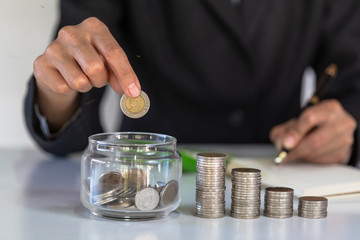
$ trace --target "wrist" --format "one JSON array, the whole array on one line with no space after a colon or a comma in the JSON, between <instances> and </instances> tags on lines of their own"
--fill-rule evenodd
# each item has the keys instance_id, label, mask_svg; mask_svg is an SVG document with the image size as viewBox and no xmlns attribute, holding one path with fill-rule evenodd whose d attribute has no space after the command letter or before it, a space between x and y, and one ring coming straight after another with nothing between
<instances>
[{"instance_id":1,"label":"wrist","mask_svg":"<svg viewBox=\"0 0 360 240\"><path fill-rule=\"evenodd\" d=\"M38 106L40 114L47 118L48 125L51 132L56 132L61 129L64 124L69 121L78 109L80 104L80 94L76 92L76 93L69 95L64 95L56 93L46 89L42 89L39 85L37 88L37 95L35 100Z\"/></svg>"}]
</instances>

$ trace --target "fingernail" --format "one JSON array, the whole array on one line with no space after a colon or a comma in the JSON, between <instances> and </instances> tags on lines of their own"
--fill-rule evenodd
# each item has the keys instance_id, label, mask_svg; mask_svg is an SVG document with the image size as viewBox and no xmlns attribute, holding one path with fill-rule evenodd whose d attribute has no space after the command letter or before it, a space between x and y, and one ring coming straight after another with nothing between
<instances>
[{"instance_id":1,"label":"fingernail","mask_svg":"<svg viewBox=\"0 0 360 240\"><path fill-rule=\"evenodd\" d=\"M138 97L140 94L140 90L136 85L135 83L131 83L128 87L128 90L131 96L129 97Z\"/></svg>"},{"instance_id":2,"label":"fingernail","mask_svg":"<svg viewBox=\"0 0 360 240\"><path fill-rule=\"evenodd\" d=\"M295 138L291 135L289 135L285 137L284 142L284 147L288 149L292 149L295 145Z\"/></svg>"}]
</instances>

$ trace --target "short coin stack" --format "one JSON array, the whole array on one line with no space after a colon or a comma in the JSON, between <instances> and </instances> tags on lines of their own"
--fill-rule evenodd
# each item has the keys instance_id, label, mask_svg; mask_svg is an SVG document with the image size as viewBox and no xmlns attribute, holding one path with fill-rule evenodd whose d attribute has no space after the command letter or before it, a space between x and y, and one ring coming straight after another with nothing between
<instances>
[{"instance_id":1,"label":"short coin stack","mask_svg":"<svg viewBox=\"0 0 360 240\"><path fill-rule=\"evenodd\" d=\"M216 153L198 153L196 163L196 216L206 218L220 218L225 216L225 178L226 158L226 154Z\"/></svg>"},{"instance_id":2,"label":"short coin stack","mask_svg":"<svg viewBox=\"0 0 360 240\"><path fill-rule=\"evenodd\" d=\"M299 197L298 214L300 217L309 218L314 218L312 219L319 218L323 218L327 217L327 209L328 201L325 197L309 196Z\"/></svg>"},{"instance_id":3,"label":"short coin stack","mask_svg":"<svg viewBox=\"0 0 360 240\"><path fill-rule=\"evenodd\" d=\"M260 205L261 201L260 197L261 189L261 171L257 169L249 168L234 168L231 173L232 175L232 191L231 198L232 200L230 214L232 217L239 218L245 218L249 219L254 218L258 218L260 215Z\"/></svg>"},{"instance_id":4,"label":"short coin stack","mask_svg":"<svg viewBox=\"0 0 360 240\"><path fill-rule=\"evenodd\" d=\"M282 187L269 187L265 189L264 213L265 216L275 218L288 218L293 216L293 201L294 191L292 188Z\"/></svg>"}]
</instances>

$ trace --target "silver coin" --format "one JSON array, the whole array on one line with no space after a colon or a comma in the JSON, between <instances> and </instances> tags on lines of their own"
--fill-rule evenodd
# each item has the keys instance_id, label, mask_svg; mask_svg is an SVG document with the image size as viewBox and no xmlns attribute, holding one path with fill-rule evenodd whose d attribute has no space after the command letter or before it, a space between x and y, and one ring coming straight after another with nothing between
<instances>
[{"instance_id":1,"label":"silver coin","mask_svg":"<svg viewBox=\"0 0 360 240\"><path fill-rule=\"evenodd\" d=\"M286 202L275 202L265 201L265 206L279 207L280 206L289 206L291 205L292 207L293 203L292 201Z\"/></svg>"},{"instance_id":2,"label":"silver coin","mask_svg":"<svg viewBox=\"0 0 360 240\"><path fill-rule=\"evenodd\" d=\"M259 179L252 181L253 180L249 181L248 179L236 179L232 178L233 185L242 185L240 186L245 185L243 186L250 185L248 186L255 185L261 185L261 179Z\"/></svg>"},{"instance_id":3,"label":"silver coin","mask_svg":"<svg viewBox=\"0 0 360 240\"><path fill-rule=\"evenodd\" d=\"M160 194L160 193L163 188L163 185L162 187L154 188L159 194Z\"/></svg>"},{"instance_id":4,"label":"silver coin","mask_svg":"<svg viewBox=\"0 0 360 240\"><path fill-rule=\"evenodd\" d=\"M248 214L241 214L235 213L230 211L230 216L235 218L246 219L255 219L260 217L260 213L257 213L253 215L252 214L246 215Z\"/></svg>"},{"instance_id":5,"label":"silver coin","mask_svg":"<svg viewBox=\"0 0 360 240\"><path fill-rule=\"evenodd\" d=\"M224 189L224 187L211 187L211 190L218 191L220 191ZM209 187L205 187L197 186L197 188L195 189L200 190L209 190Z\"/></svg>"},{"instance_id":6,"label":"silver coin","mask_svg":"<svg viewBox=\"0 0 360 240\"><path fill-rule=\"evenodd\" d=\"M164 207L172 203L176 199L178 195L178 191L179 187L178 181L174 180L170 180L165 186L163 186L160 192L160 198L159 205L160 207Z\"/></svg>"},{"instance_id":7,"label":"silver coin","mask_svg":"<svg viewBox=\"0 0 360 240\"><path fill-rule=\"evenodd\" d=\"M139 210L144 211L148 211L154 209L158 204L160 199L159 194L155 189L151 188L147 187L149 188L145 188L140 191L136 193L135 198L135 205Z\"/></svg>"},{"instance_id":8,"label":"silver coin","mask_svg":"<svg viewBox=\"0 0 360 240\"><path fill-rule=\"evenodd\" d=\"M131 98L129 97L125 94L123 94L120 100L120 107L123 113L127 116L131 118L139 118L144 116L148 111L150 107L150 101L148 95L143 91L141 91L141 95L136 98Z\"/></svg>"},{"instance_id":9,"label":"silver coin","mask_svg":"<svg viewBox=\"0 0 360 240\"><path fill-rule=\"evenodd\" d=\"M299 198L299 202L308 203L326 203L326 205L328 201L327 198L323 197L315 196L304 196Z\"/></svg>"},{"instance_id":10,"label":"silver coin","mask_svg":"<svg viewBox=\"0 0 360 240\"><path fill-rule=\"evenodd\" d=\"M289 218L293 216L292 212L291 214L277 214L266 212L264 210L264 216L274 218Z\"/></svg>"},{"instance_id":11,"label":"silver coin","mask_svg":"<svg viewBox=\"0 0 360 240\"><path fill-rule=\"evenodd\" d=\"M198 189L196 189L196 193L200 195L212 196L216 196L221 194L225 194L226 189L224 188L226 187L221 187L223 188L207 188L203 190L203 189L196 188Z\"/></svg>"},{"instance_id":12,"label":"silver coin","mask_svg":"<svg viewBox=\"0 0 360 240\"><path fill-rule=\"evenodd\" d=\"M125 180L127 184L126 185L130 187L134 187L136 190L140 190L148 186L147 179L147 174L140 168L134 168L136 167L129 169L129 171L125 173L124 174Z\"/></svg>"},{"instance_id":13,"label":"silver coin","mask_svg":"<svg viewBox=\"0 0 360 240\"><path fill-rule=\"evenodd\" d=\"M226 169L222 169L222 170L217 172L213 170L211 170L208 172L201 171L197 171L196 174L201 176L208 177L219 177L219 178L224 176L226 175L225 170Z\"/></svg>"},{"instance_id":14,"label":"silver coin","mask_svg":"<svg viewBox=\"0 0 360 240\"><path fill-rule=\"evenodd\" d=\"M116 197L117 199L117 195L122 192L121 188L119 187L112 189L106 192L100 194L92 195L92 198L94 202L97 202L103 200L101 199Z\"/></svg>"},{"instance_id":15,"label":"silver coin","mask_svg":"<svg viewBox=\"0 0 360 240\"><path fill-rule=\"evenodd\" d=\"M112 208L119 209L124 208L128 208L135 205L134 200L134 198L132 197L128 198L126 197L124 198L119 198L115 201L111 202L107 205L107 207Z\"/></svg>"},{"instance_id":16,"label":"silver coin","mask_svg":"<svg viewBox=\"0 0 360 240\"><path fill-rule=\"evenodd\" d=\"M198 183L196 184L197 188L201 189L202 188L216 188L218 187L223 188L223 187L225 184L225 182L220 182L216 183Z\"/></svg>"},{"instance_id":17,"label":"silver coin","mask_svg":"<svg viewBox=\"0 0 360 240\"><path fill-rule=\"evenodd\" d=\"M223 203L206 203L208 204L200 203L196 203L196 207L197 206L204 209L209 208L213 209L217 209L225 206L225 201L221 202Z\"/></svg>"},{"instance_id":18,"label":"silver coin","mask_svg":"<svg viewBox=\"0 0 360 240\"><path fill-rule=\"evenodd\" d=\"M196 180L201 183L203 182L207 183L205 182L224 182L225 180L225 174L221 175L211 176L213 177L209 176L206 176L202 174L198 173L196 175Z\"/></svg>"},{"instance_id":19,"label":"silver coin","mask_svg":"<svg viewBox=\"0 0 360 240\"><path fill-rule=\"evenodd\" d=\"M238 200L232 199L232 204L235 205L249 205L247 206L254 205L260 205L261 203L260 197L259 199L242 200Z\"/></svg>"},{"instance_id":20,"label":"silver coin","mask_svg":"<svg viewBox=\"0 0 360 240\"><path fill-rule=\"evenodd\" d=\"M321 218L325 218L327 217L327 213L325 213L317 215L311 214L299 213L298 215L299 217L308 218L317 219Z\"/></svg>"},{"instance_id":21,"label":"silver coin","mask_svg":"<svg viewBox=\"0 0 360 240\"><path fill-rule=\"evenodd\" d=\"M196 196L196 199L194 199L198 202L223 202L225 198L225 195L220 195L222 196L217 196L213 197L209 196Z\"/></svg>"},{"instance_id":22,"label":"silver coin","mask_svg":"<svg viewBox=\"0 0 360 240\"><path fill-rule=\"evenodd\" d=\"M118 196L120 198L129 198L134 197L136 193L136 189L134 187L130 187L128 188L120 193Z\"/></svg>"},{"instance_id":23,"label":"silver coin","mask_svg":"<svg viewBox=\"0 0 360 240\"><path fill-rule=\"evenodd\" d=\"M213 219L226 217L225 216L225 213L213 214L203 214L195 213L195 216L203 218Z\"/></svg>"},{"instance_id":24,"label":"silver coin","mask_svg":"<svg viewBox=\"0 0 360 240\"><path fill-rule=\"evenodd\" d=\"M241 207L237 206L232 206L231 211L239 213L255 213L260 212L260 210L259 206L245 206Z\"/></svg>"},{"instance_id":25,"label":"silver coin","mask_svg":"<svg viewBox=\"0 0 360 240\"><path fill-rule=\"evenodd\" d=\"M238 206L232 205L231 208L232 211L239 212L256 212L260 211L260 207L259 205L255 206Z\"/></svg>"},{"instance_id":26,"label":"silver coin","mask_svg":"<svg viewBox=\"0 0 360 240\"><path fill-rule=\"evenodd\" d=\"M226 158L227 155L222 153L210 153L202 152L204 153L199 153L198 152L197 157L201 159L201 158L208 159L219 159L219 158L221 159Z\"/></svg>"},{"instance_id":27,"label":"silver coin","mask_svg":"<svg viewBox=\"0 0 360 240\"><path fill-rule=\"evenodd\" d=\"M264 200L267 202L280 203L293 202L293 198L291 197L286 197L278 198L280 197L274 198L270 198L267 196L265 196Z\"/></svg>"},{"instance_id":28,"label":"silver coin","mask_svg":"<svg viewBox=\"0 0 360 240\"><path fill-rule=\"evenodd\" d=\"M233 177L231 178L233 182L235 182L239 184L261 184L261 178L251 179L246 177L242 178L239 178Z\"/></svg>"},{"instance_id":29,"label":"silver coin","mask_svg":"<svg viewBox=\"0 0 360 240\"><path fill-rule=\"evenodd\" d=\"M318 211L316 210L309 210L311 211L306 210L302 210L298 212L301 213L311 215L320 215L326 213L328 212L325 210Z\"/></svg>"},{"instance_id":30,"label":"silver coin","mask_svg":"<svg viewBox=\"0 0 360 240\"><path fill-rule=\"evenodd\" d=\"M213 199L215 200L224 199L225 195L226 194L222 194L206 195L206 194L204 195L196 194L196 199L201 200L209 200Z\"/></svg>"},{"instance_id":31,"label":"silver coin","mask_svg":"<svg viewBox=\"0 0 360 240\"><path fill-rule=\"evenodd\" d=\"M302 210L315 211L327 210L327 206L299 206L298 209Z\"/></svg>"},{"instance_id":32,"label":"silver coin","mask_svg":"<svg viewBox=\"0 0 360 240\"><path fill-rule=\"evenodd\" d=\"M221 199L217 200L211 199L213 200L208 200L208 199L206 200L196 200L196 204L198 205L205 206L213 204L225 204L225 201Z\"/></svg>"},{"instance_id":33,"label":"silver coin","mask_svg":"<svg viewBox=\"0 0 360 240\"><path fill-rule=\"evenodd\" d=\"M198 167L208 169L214 169L214 170L218 169L222 169L226 167L226 163L225 160L221 162L213 162L207 161L209 162L204 162L198 161L196 165Z\"/></svg>"},{"instance_id":34,"label":"silver coin","mask_svg":"<svg viewBox=\"0 0 360 240\"><path fill-rule=\"evenodd\" d=\"M201 159L197 158L196 166L205 167L213 168L216 167L222 167L226 165L226 159L222 159L218 160L214 159Z\"/></svg>"},{"instance_id":35,"label":"silver coin","mask_svg":"<svg viewBox=\"0 0 360 240\"><path fill-rule=\"evenodd\" d=\"M266 192L271 193L292 193L295 191L291 188L283 187L268 187L264 190L266 190Z\"/></svg>"},{"instance_id":36,"label":"silver coin","mask_svg":"<svg viewBox=\"0 0 360 240\"><path fill-rule=\"evenodd\" d=\"M225 207L221 209L205 209L207 210L201 209L196 209L196 213L204 215L217 215L222 214L220 215L225 215Z\"/></svg>"},{"instance_id":37,"label":"silver coin","mask_svg":"<svg viewBox=\"0 0 360 240\"><path fill-rule=\"evenodd\" d=\"M233 168L231 172L233 175L236 174L253 174L257 175L261 173L261 170L253 168Z\"/></svg>"},{"instance_id":38,"label":"silver coin","mask_svg":"<svg viewBox=\"0 0 360 240\"><path fill-rule=\"evenodd\" d=\"M103 194L112 190L115 189L123 188L124 180L124 179L121 173L117 172L108 172L103 174L98 178L97 185L96 185L94 194L99 195L99 194Z\"/></svg>"},{"instance_id":39,"label":"silver coin","mask_svg":"<svg viewBox=\"0 0 360 240\"><path fill-rule=\"evenodd\" d=\"M93 201L93 204L96 205L104 205L114 201L118 199L117 198L116 196L109 196L111 197L102 198L97 201Z\"/></svg>"}]
</instances>

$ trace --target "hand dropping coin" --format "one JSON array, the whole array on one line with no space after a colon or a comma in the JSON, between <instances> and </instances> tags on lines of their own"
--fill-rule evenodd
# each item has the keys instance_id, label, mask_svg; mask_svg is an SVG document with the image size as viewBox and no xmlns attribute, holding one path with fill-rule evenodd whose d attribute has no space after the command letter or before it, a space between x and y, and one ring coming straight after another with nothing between
<instances>
[{"instance_id":1,"label":"hand dropping coin","mask_svg":"<svg viewBox=\"0 0 360 240\"><path fill-rule=\"evenodd\" d=\"M148 95L144 92L142 90L140 96L133 98L130 97L125 94L122 95L120 102L120 107L123 113L127 116L131 118L139 118L145 115L148 111L150 107L150 101Z\"/></svg>"}]
</instances>

